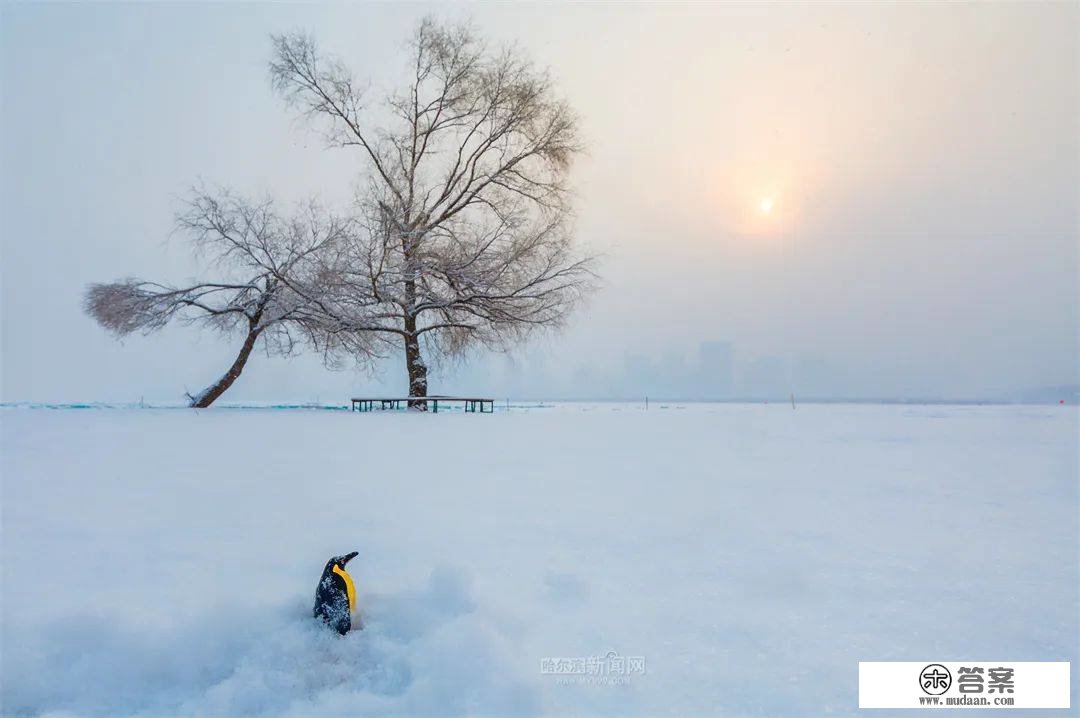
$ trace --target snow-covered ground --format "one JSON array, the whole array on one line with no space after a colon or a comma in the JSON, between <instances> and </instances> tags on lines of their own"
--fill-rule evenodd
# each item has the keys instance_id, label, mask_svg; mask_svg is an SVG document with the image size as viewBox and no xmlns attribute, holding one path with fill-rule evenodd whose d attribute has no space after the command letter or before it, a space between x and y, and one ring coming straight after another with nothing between
<instances>
[{"instance_id":1,"label":"snow-covered ground","mask_svg":"<svg viewBox=\"0 0 1080 718\"><path fill-rule=\"evenodd\" d=\"M519 409L488 416L281 410L91 410L8 409L0 411L3 439L3 714L99 715L246 714L329 715L844 715L856 713L859 660L1069 660L1078 659L1078 419L1076 407L1000 407L653 405L652 409L611 404ZM312 624L309 611L316 581L329 555L359 550L351 565L368 627L342 639ZM610 652L645 660L645 672L578 677L542 673L545 658L603 658Z\"/></svg>"}]
</instances>

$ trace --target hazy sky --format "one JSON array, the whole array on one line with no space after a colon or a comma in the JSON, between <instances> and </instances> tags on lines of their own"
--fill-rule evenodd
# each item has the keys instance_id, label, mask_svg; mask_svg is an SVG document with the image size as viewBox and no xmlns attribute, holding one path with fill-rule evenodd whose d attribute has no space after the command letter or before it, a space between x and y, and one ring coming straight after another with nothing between
<instances>
[{"instance_id":1,"label":"hazy sky","mask_svg":"<svg viewBox=\"0 0 1080 718\"><path fill-rule=\"evenodd\" d=\"M590 152L574 169L580 241L605 254L603 288L563 333L521 348L511 357L483 356L435 375L432 389L527 396L630 396L692 393L709 371L698 362L702 342L730 342L735 361L731 394L778 389L792 360L797 392L837 396L1001 396L1029 387L1078 382L1078 225L1080 221L1080 4L530 5L88 5L4 3L0 9L2 36L2 394L5 401L174 400L213 381L230 363L240 343L186 327L116 343L80 312L85 283L133 275L179 281L195 275L196 266L179 237L169 238L177 198L199 179L290 202L313 195L344 204L361 165L346 150L329 150L271 91L267 70L270 33L305 28L377 88L394 79L402 67L401 44L420 15L466 16L493 42L517 42L550 71L581 117ZM258 356L224 399L334 400L363 389L404 390L404 371L395 360L380 379L325 371L313 357L285 361ZM764 196L776 202L769 216L758 209Z\"/></svg>"}]
</instances>

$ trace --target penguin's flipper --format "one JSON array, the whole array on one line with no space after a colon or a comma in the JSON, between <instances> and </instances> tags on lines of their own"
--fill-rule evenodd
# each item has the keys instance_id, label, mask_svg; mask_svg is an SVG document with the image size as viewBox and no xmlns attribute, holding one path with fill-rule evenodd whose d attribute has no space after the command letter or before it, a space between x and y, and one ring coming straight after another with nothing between
<instances>
[{"instance_id":1,"label":"penguin's flipper","mask_svg":"<svg viewBox=\"0 0 1080 718\"><path fill-rule=\"evenodd\" d=\"M345 636L351 629L351 619L347 616L339 617L336 623L333 627L339 635Z\"/></svg>"}]
</instances>

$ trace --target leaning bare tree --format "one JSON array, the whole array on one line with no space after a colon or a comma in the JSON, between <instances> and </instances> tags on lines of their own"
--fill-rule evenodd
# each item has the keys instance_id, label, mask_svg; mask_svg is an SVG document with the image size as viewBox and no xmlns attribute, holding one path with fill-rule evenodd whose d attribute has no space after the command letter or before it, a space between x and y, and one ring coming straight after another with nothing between
<instances>
[{"instance_id":1,"label":"leaning bare tree","mask_svg":"<svg viewBox=\"0 0 1080 718\"><path fill-rule=\"evenodd\" d=\"M314 335L304 326L311 313L309 303L289 285L313 283L299 277L311 263L311 258L342 239L348 224L310 203L287 219L276 214L270 200L254 203L222 191L215 194L196 192L177 216L177 227L185 232L206 262L219 276L212 280L177 286L129 278L109 283L89 285L84 297L84 309L98 323L118 337L160 330L172 320L211 327L224 333L243 336L242 347L228 370L204 391L188 396L192 408L208 407L232 385L244 369L257 342L261 340L268 354L290 355L301 341L325 350L324 335ZM364 353L354 337L350 346L359 357Z\"/></svg>"},{"instance_id":2,"label":"leaning bare tree","mask_svg":"<svg viewBox=\"0 0 1080 718\"><path fill-rule=\"evenodd\" d=\"M312 38L298 33L273 37L272 81L288 102L321 127L330 146L356 150L365 182L358 194L357 225L332 251L321 254L317 283L304 286L282 277L282 281L311 303L319 328L338 350L352 350L352 341L389 343L404 353L410 396L427 396L428 368L423 355L451 355L477 345L502 347L536 329L560 324L591 284L593 259L578 254L572 241L570 195L566 177L572 160L581 150L576 118L568 105L557 97L548 78L513 49L490 50L467 26L442 26L429 19L421 22L409 44L408 82L369 107L362 87L342 63L321 53Z\"/></svg>"}]
</instances>

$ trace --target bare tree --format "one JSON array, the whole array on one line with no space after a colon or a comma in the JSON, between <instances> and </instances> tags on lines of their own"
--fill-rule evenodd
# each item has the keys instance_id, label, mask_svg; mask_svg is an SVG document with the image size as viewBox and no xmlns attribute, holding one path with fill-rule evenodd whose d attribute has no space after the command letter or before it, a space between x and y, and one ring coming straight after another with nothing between
<instances>
[{"instance_id":1,"label":"bare tree","mask_svg":"<svg viewBox=\"0 0 1080 718\"><path fill-rule=\"evenodd\" d=\"M221 278L178 286L133 279L89 285L84 297L84 310L102 326L118 337L160 330L172 320L207 326L228 334L241 334L244 339L238 354L226 373L204 390L189 397L191 407L208 407L238 379L259 339L269 354L291 355L301 342L329 352L325 338L307 327L311 314L310 302L291 288L291 284L311 286L312 279L301 279L302 272L311 270L312 257L341 241L350 222L336 218L310 202L287 220L275 213L271 201L251 202L222 191L215 194L196 192L177 216L177 225L192 241L195 248ZM350 348L354 356L365 357L362 336L351 338Z\"/></svg>"},{"instance_id":2,"label":"bare tree","mask_svg":"<svg viewBox=\"0 0 1080 718\"><path fill-rule=\"evenodd\" d=\"M408 81L370 108L361 86L341 62L321 54L312 38L301 34L273 36L274 54L270 69L274 86L289 102L323 130L330 146L355 150L363 169L356 222L331 251L319 254L319 269L305 274L311 285L281 278L313 308L312 321L335 351L350 351L375 344L392 345L404 353L410 396L428 395L426 354L450 355L476 345L503 347L536 329L560 324L591 284L593 259L577 253L572 240L570 194L566 178L572 160L581 150L575 114L555 93L546 73L538 71L514 48L490 50L468 26L443 26L428 18L420 23L409 43Z\"/></svg>"}]
</instances>

